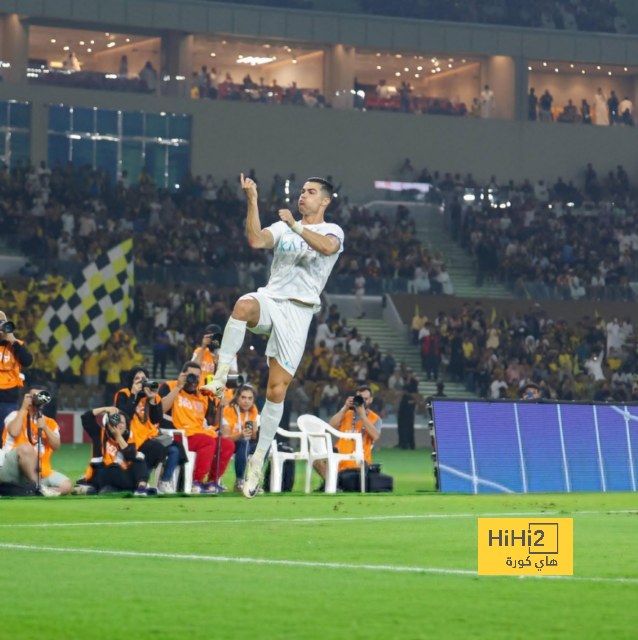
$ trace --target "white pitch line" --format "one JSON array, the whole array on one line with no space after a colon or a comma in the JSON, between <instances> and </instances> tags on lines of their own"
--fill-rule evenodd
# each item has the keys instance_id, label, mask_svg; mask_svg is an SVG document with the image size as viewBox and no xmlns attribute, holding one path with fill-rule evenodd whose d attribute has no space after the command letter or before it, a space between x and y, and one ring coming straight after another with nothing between
<instances>
[{"instance_id":1,"label":"white pitch line","mask_svg":"<svg viewBox=\"0 0 638 640\"><path fill-rule=\"evenodd\" d=\"M428 519L463 518L496 517L513 517L559 515L564 517L569 515L614 514L626 514L633 513L638 514L638 509L630 510L574 511L569 512L561 511L554 511L494 513L429 514L347 517L307 518L289 518L238 519L204 520L143 521L93 522L58 523L1 524L0 529L25 528L80 527L105 526L149 525L181 525L204 524L237 524L260 523L307 523L369 521Z\"/></svg>"},{"instance_id":2,"label":"white pitch line","mask_svg":"<svg viewBox=\"0 0 638 640\"><path fill-rule=\"evenodd\" d=\"M473 570L452 569L387 565L351 564L341 563L267 559L259 558L217 556L186 554L173 554L150 552L141 552L97 549L67 548L0 543L0 549L39 551L78 554L167 559L204 561L211 562L272 565L321 568L345 569L375 571L384 571L404 573L439 574L470 576L478 576L478 572ZM481 576L486 578L493 577L541 578L601 582L612 582L638 584L638 578L594 577L570 576Z\"/></svg>"}]
</instances>

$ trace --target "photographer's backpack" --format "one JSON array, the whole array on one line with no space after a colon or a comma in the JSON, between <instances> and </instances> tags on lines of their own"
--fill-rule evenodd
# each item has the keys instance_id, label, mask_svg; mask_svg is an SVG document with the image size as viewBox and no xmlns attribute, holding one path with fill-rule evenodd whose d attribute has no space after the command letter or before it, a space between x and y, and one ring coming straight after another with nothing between
<instances>
[{"instance_id":1,"label":"photographer's backpack","mask_svg":"<svg viewBox=\"0 0 638 640\"><path fill-rule=\"evenodd\" d=\"M393 491L393 477L381 473L381 464L374 464L372 465L366 465L365 479L366 485L365 489L366 493L380 493ZM360 468L352 468L340 472L338 478L338 488L345 492L361 492L360 472Z\"/></svg>"},{"instance_id":2,"label":"photographer's backpack","mask_svg":"<svg viewBox=\"0 0 638 640\"><path fill-rule=\"evenodd\" d=\"M295 479L295 462L292 460L288 460L283 463L282 480L282 492L291 492L293 488ZM270 492L271 466L272 462L269 462L265 472L263 488L265 492ZM274 441L272 446L278 446L278 451L288 453L293 453L294 449L287 445Z\"/></svg>"}]
</instances>

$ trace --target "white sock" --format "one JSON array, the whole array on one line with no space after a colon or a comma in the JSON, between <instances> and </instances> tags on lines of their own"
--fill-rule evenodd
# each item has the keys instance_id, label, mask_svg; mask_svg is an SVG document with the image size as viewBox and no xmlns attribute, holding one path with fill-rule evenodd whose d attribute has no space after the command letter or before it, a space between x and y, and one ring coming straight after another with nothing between
<instances>
[{"instance_id":1,"label":"white sock","mask_svg":"<svg viewBox=\"0 0 638 640\"><path fill-rule=\"evenodd\" d=\"M253 461L263 464L266 455L274 439L282 417L284 408L284 403L274 403L267 400L260 417L259 435L257 447L252 457Z\"/></svg>"},{"instance_id":2,"label":"white sock","mask_svg":"<svg viewBox=\"0 0 638 640\"><path fill-rule=\"evenodd\" d=\"M221 345L219 352L219 365L230 365L243 344L247 326L247 322L236 319L232 317L228 321L225 328Z\"/></svg>"}]
</instances>

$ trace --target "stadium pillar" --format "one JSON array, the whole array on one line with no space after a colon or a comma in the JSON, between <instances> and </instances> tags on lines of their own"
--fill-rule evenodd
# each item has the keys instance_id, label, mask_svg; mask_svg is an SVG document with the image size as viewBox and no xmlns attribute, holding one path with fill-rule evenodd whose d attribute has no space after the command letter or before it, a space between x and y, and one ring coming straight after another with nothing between
<instances>
[{"instance_id":1,"label":"stadium pillar","mask_svg":"<svg viewBox=\"0 0 638 640\"><path fill-rule=\"evenodd\" d=\"M34 166L38 166L41 161L48 161L48 119L49 109L47 101L37 100L33 100L31 106L30 135L30 161Z\"/></svg>"},{"instance_id":2,"label":"stadium pillar","mask_svg":"<svg viewBox=\"0 0 638 640\"><path fill-rule=\"evenodd\" d=\"M514 119L521 121L525 121L528 117L528 104L529 82L529 62L528 58L519 56L514 58L515 70L515 106Z\"/></svg>"},{"instance_id":3,"label":"stadium pillar","mask_svg":"<svg viewBox=\"0 0 638 640\"><path fill-rule=\"evenodd\" d=\"M481 91L486 83L494 93L496 106L495 112L496 119L504 119L511 120L515 118L516 90L516 64L513 58L506 56L488 56L485 63L481 65Z\"/></svg>"},{"instance_id":4,"label":"stadium pillar","mask_svg":"<svg viewBox=\"0 0 638 640\"><path fill-rule=\"evenodd\" d=\"M192 72L193 44L194 36L178 32L169 32L162 36L161 47L161 76L169 76L169 80L163 83L163 91L164 95L187 97L190 93L190 87Z\"/></svg>"},{"instance_id":5,"label":"stadium pillar","mask_svg":"<svg viewBox=\"0 0 638 640\"><path fill-rule=\"evenodd\" d=\"M327 48L324 58L324 93L327 102L332 104L336 108L353 108L355 96L351 93L354 89L355 73L355 47L338 44Z\"/></svg>"},{"instance_id":6,"label":"stadium pillar","mask_svg":"<svg viewBox=\"0 0 638 640\"><path fill-rule=\"evenodd\" d=\"M20 20L18 14L10 14L5 16L0 16L0 58L3 62L7 62L11 65L10 68L1 70L2 77L11 82L26 82L26 72L28 59L29 41L29 26L27 22Z\"/></svg>"}]
</instances>

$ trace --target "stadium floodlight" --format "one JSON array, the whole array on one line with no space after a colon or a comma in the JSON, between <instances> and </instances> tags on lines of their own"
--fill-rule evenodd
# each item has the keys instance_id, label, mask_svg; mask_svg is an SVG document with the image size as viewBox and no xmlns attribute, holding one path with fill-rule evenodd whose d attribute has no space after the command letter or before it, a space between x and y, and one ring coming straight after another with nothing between
<instances>
[{"instance_id":1,"label":"stadium floodlight","mask_svg":"<svg viewBox=\"0 0 638 640\"><path fill-rule=\"evenodd\" d=\"M266 64L273 61L273 57L269 57L247 56L249 57L238 58L237 64L252 64L259 65Z\"/></svg>"},{"instance_id":2,"label":"stadium floodlight","mask_svg":"<svg viewBox=\"0 0 638 640\"><path fill-rule=\"evenodd\" d=\"M465 194L463 198L465 200L463 201L472 202L476 200L475 195L471 194Z\"/></svg>"}]
</instances>

